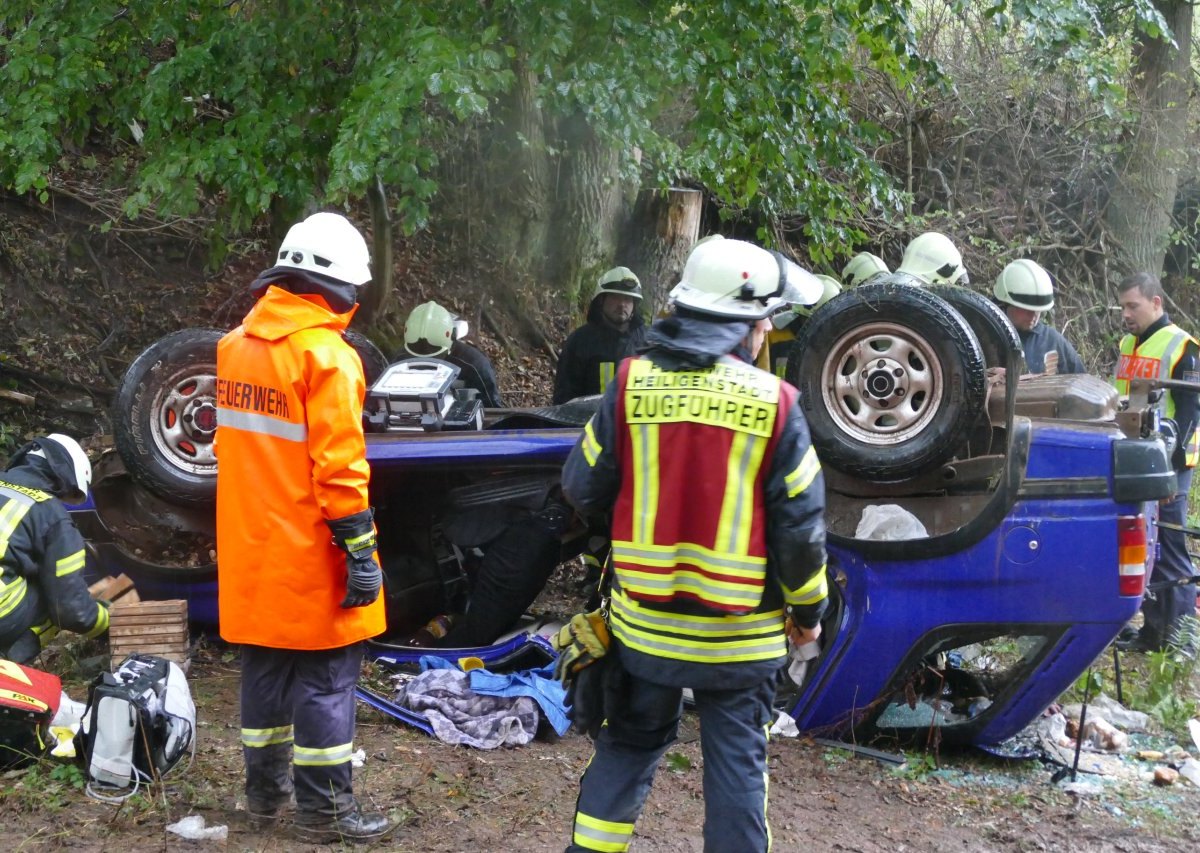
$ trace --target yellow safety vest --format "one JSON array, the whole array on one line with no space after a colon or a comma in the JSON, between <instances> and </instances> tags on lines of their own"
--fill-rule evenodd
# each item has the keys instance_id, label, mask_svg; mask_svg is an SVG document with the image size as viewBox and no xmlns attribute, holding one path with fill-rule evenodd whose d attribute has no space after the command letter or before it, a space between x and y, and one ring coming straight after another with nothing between
<instances>
[{"instance_id":1,"label":"yellow safety vest","mask_svg":"<svg viewBox=\"0 0 1200 853\"><path fill-rule=\"evenodd\" d=\"M1139 346L1135 335L1129 334L1120 340L1120 354L1114 384L1119 394L1128 396L1130 389L1130 381L1136 379L1169 379L1175 367L1184 354L1187 343L1197 343L1196 339L1176 325L1167 324ZM1194 429L1185 448L1185 465L1190 468L1195 467L1200 459L1200 430ZM1168 390L1157 404L1162 417L1175 418L1175 396Z\"/></svg>"}]
</instances>

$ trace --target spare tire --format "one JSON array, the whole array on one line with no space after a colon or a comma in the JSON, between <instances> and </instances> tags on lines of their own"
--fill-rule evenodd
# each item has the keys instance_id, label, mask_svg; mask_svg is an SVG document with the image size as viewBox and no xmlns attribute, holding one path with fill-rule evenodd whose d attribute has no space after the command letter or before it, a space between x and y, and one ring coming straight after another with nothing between
<instances>
[{"instance_id":1,"label":"spare tire","mask_svg":"<svg viewBox=\"0 0 1200 853\"><path fill-rule=\"evenodd\" d=\"M816 312L803 327L787 366L787 379L801 390L801 401L817 451L823 463L851 475L882 482L907 479L948 460L980 417L986 402L985 363L979 340L964 317L944 300L920 287L892 282L867 284L840 294Z\"/></svg>"},{"instance_id":2,"label":"spare tire","mask_svg":"<svg viewBox=\"0 0 1200 853\"><path fill-rule=\"evenodd\" d=\"M217 421L216 398L216 344L225 333L214 329L186 329L165 336L143 351L130 365L118 389L113 417L116 447L128 471L141 484L164 499L178 505L210 505L215 499L217 462L213 446Z\"/></svg>"},{"instance_id":3,"label":"spare tire","mask_svg":"<svg viewBox=\"0 0 1200 853\"><path fill-rule=\"evenodd\" d=\"M137 481L163 499L180 506L210 506L215 502L217 462L213 447L216 425L216 344L226 332L213 329L186 329L164 336L139 355L129 367L118 390L113 418L116 447L127 469ZM379 348L360 333L346 331L343 336L361 358L368 386L381 375L389 363Z\"/></svg>"}]
</instances>

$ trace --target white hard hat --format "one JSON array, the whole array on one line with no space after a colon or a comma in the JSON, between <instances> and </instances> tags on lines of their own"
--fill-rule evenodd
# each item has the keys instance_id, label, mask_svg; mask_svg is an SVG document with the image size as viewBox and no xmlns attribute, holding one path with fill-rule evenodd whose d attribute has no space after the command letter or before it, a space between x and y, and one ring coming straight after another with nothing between
<instances>
[{"instance_id":1,"label":"white hard hat","mask_svg":"<svg viewBox=\"0 0 1200 853\"><path fill-rule=\"evenodd\" d=\"M949 237L939 232L925 232L913 239L906 248L897 272L904 272L919 278L928 284L968 284L968 279L961 254Z\"/></svg>"},{"instance_id":2,"label":"white hard hat","mask_svg":"<svg viewBox=\"0 0 1200 853\"><path fill-rule=\"evenodd\" d=\"M70 468L73 482L66 485L73 487L77 491L81 498L85 498L89 490L92 479L92 466L85 452L76 440L66 435L57 433L47 435L37 441L43 442L47 441L56 443L66 451L71 463ZM29 455L47 458L44 450L40 447L35 447L29 451Z\"/></svg>"},{"instance_id":3,"label":"white hard hat","mask_svg":"<svg viewBox=\"0 0 1200 853\"><path fill-rule=\"evenodd\" d=\"M713 317L753 322L770 316L793 305L811 305L821 297L824 288L818 279L778 253L744 241L714 236L701 241L694 246L686 261L680 282L670 291L670 298L678 306Z\"/></svg>"},{"instance_id":4,"label":"white hard hat","mask_svg":"<svg viewBox=\"0 0 1200 853\"><path fill-rule=\"evenodd\" d=\"M854 287L864 283L877 275L890 272L886 264L880 257L868 252L862 252L857 254L847 263L842 272L843 283L847 287Z\"/></svg>"},{"instance_id":5,"label":"white hard hat","mask_svg":"<svg viewBox=\"0 0 1200 853\"><path fill-rule=\"evenodd\" d=\"M831 276L823 274L816 274L815 277L823 286L823 291L821 296L813 305L800 307L796 308L796 313L801 316L809 316L817 309L841 293L842 288L839 282Z\"/></svg>"},{"instance_id":6,"label":"white hard hat","mask_svg":"<svg viewBox=\"0 0 1200 853\"><path fill-rule=\"evenodd\" d=\"M371 280L369 252L365 240L358 230L342 215L330 212L319 212L292 226L285 237L276 256L276 267L291 267L324 275L345 283L362 286Z\"/></svg>"},{"instance_id":7,"label":"white hard hat","mask_svg":"<svg viewBox=\"0 0 1200 853\"><path fill-rule=\"evenodd\" d=\"M997 277L993 290L995 297L1001 302L1040 313L1053 307L1054 302L1052 281L1048 272L1034 261L1027 259L1018 259L1008 264Z\"/></svg>"},{"instance_id":8,"label":"white hard hat","mask_svg":"<svg viewBox=\"0 0 1200 853\"><path fill-rule=\"evenodd\" d=\"M435 302L429 301L414 308L407 318L404 329L404 349L413 356L426 357L435 357L448 351L453 343L467 334L467 323Z\"/></svg>"},{"instance_id":9,"label":"white hard hat","mask_svg":"<svg viewBox=\"0 0 1200 853\"><path fill-rule=\"evenodd\" d=\"M593 296L593 300L604 294L611 294L629 296L637 300L641 300L643 296L640 280L628 267L619 266L608 270L599 278L598 284Z\"/></svg>"}]
</instances>

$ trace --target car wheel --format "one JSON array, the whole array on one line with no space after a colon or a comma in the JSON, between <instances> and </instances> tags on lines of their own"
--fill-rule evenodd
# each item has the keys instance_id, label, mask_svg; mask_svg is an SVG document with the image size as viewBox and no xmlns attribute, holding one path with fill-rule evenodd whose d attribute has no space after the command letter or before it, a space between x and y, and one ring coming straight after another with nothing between
<instances>
[{"instance_id":1,"label":"car wheel","mask_svg":"<svg viewBox=\"0 0 1200 853\"><path fill-rule=\"evenodd\" d=\"M137 481L162 498L179 505L210 505L215 499L217 462L213 445L217 421L216 396L216 345L225 332L213 329L185 329L163 337L140 354L129 367L118 390L113 420L116 446L128 471Z\"/></svg>"},{"instance_id":2,"label":"car wheel","mask_svg":"<svg viewBox=\"0 0 1200 853\"><path fill-rule=\"evenodd\" d=\"M370 388L391 363L379 348L368 338L359 332L347 330L343 334L343 339L353 347L358 354L362 363L367 387Z\"/></svg>"},{"instance_id":3,"label":"car wheel","mask_svg":"<svg viewBox=\"0 0 1200 853\"><path fill-rule=\"evenodd\" d=\"M788 365L788 379L801 390L801 402L821 462L848 474L882 482L905 479L946 461L962 443L984 409L986 393L984 357L979 341L966 320L944 300L920 287L898 283L866 284L835 297L804 325Z\"/></svg>"},{"instance_id":4,"label":"car wheel","mask_svg":"<svg viewBox=\"0 0 1200 853\"><path fill-rule=\"evenodd\" d=\"M950 285L939 285L926 288L927 292L935 294L950 304L967 322L978 338L987 368L1006 367L1011 352L1021 353L1021 343L1016 330L1001 309L984 295L960 286Z\"/></svg>"}]
</instances>

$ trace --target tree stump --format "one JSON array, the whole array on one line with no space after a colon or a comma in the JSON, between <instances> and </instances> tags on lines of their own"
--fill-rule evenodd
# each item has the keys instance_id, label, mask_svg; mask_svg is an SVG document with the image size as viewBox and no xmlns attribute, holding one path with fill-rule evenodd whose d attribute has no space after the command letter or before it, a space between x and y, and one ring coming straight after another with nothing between
<instances>
[{"instance_id":1,"label":"tree stump","mask_svg":"<svg viewBox=\"0 0 1200 853\"><path fill-rule=\"evenodd\" d=\"M629 267L639 276L644 292L644 310L651 319L658 316L666 306L668 293L679 280L687 255L699 236L703 196L698 189L672 188L667 190L645 190L640 193L617 263Z\"/></svg>"}]
</instances>

